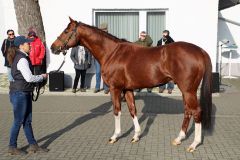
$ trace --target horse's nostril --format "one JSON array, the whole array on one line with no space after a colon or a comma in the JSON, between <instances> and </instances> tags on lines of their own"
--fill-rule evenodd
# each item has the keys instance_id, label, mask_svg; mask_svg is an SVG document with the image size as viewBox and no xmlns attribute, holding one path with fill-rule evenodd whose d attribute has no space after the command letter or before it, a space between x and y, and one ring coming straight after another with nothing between
<instances>
[{"instance_id":1,"label":"horse's nostril","mask_svg":"<svg viewBox=\"0 0 240 160\"><path fill-rule=\"evenodd\" d=\"M53 45L51 45L50 50L52 50L53 52L53 47L54 49Z\"/></svg>"}]
</instances>

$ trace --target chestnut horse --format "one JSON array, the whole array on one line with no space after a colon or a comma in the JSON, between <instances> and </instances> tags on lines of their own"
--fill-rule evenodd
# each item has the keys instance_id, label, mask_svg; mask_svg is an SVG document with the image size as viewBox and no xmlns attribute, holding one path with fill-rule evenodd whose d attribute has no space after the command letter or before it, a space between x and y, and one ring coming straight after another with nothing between
<instances>
[{"instance_id":1,"label":"chestnut horse","mask_svg":"<svg viewBox=\"0 0 240 160\"><path fill-rule=\"evenodd\" d=\"M97 61L100 63L103 81L109 86L112 98L115 121L115 132L108 142L112 143L116 142L121 132L120 122L121 110L121 94L123 91L131 115L133 120L135 131L132 142L138 141L141 131L137 116L133 90L140 88L150 88L165 83L172 80L177 84L183 95L184 109L184 117L182 126L179 134L177 138L173 140L172 145L179 145L186 136L187 131L191 117L193 117L195 124L195 135L193 143L187 148L187 152L193 152L197 146L202 142L202 124L204 128L209 128L211 120L212 98L212 73L212 67L209 55L202 49L196 45L184 42L177 42L159 47L145 47L129 42L117 38L108 33L98 29L98 28L76 21L70 18L70 22L67 27L54 42L51 46L51 49L54 54L58 54L62 52L66 53L69 48L74 47L80 44L88 48ZM202 82L200 100L200 105L197 99L197 91L202 79Z\"/></svg>"}]
</instances>

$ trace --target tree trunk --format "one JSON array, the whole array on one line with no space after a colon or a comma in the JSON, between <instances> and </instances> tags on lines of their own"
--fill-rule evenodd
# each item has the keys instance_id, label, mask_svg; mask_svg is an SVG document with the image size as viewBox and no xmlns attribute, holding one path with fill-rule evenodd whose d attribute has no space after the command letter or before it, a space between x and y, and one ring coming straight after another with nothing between
<instances>
[{"instance_id":1,"label":"tree trunk","mask_svg":"<svg viewBox=\"0 0 240 160\"><path fill-rule=\"evenodd\" d=\"M18 34L21 35L27 36L29 31L31 30L35 31L37 35L42 41L46 48L46 44L45 33L42 18L39 4L38 0L13 0L14 4L15 11L18 25ZM43 60L41 70L44 72L46 72L46 54Z\"/></svg>"},{"instance_id":2,"label":"tree trunk","mask_svg":"<svg viewBox=\"0 0 240 160\"><path fill-rule=\"evenodd\" d=\"M19 35L22 35L27 36L29 30L34 30L39 38L41 39L44 44L45 44L45 33L42 18L39 4L38 0L13 0L14 4L15 11L18 25L18 31Z\"/></svg>"}]
</instances>

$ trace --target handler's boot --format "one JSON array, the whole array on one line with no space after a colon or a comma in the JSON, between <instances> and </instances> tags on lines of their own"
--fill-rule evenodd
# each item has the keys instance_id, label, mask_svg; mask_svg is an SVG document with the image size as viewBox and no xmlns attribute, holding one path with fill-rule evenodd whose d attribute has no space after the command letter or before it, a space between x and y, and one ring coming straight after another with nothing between
<instances>
[{"instance_id":1,"label":"handler's boot","mask_svg":"<svg viewBox=\"0 0 240 160\"><path fill-rule=\"evenodd\" d=\"M27 150L28 153L38 153L36 152L41 153L45 153L49 151L49 149L45 148L43 148L39 146L36 144L32 145L31 144Z\"/></svg>"},{"instance_id":2,"label":"handler's boot","mask_svg":"<svg viewBox=\"0 0 240 160\"><path fill-rule=\"evenodd\" d=\"M18 148L14 147L9 147L8 152L9 155L24 155L27 153Z\"/></svg>"}]
</instances>

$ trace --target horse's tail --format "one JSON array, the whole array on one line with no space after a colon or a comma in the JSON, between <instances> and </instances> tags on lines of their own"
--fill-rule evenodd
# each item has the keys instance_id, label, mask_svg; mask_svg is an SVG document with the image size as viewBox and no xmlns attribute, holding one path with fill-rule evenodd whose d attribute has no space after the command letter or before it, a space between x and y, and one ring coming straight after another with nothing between
<instances>
[{"instance_id":1,"label":"horse's tail","mask_svg":"<svg viewBox=\"0 0 240 160\"><path fill-rule=\"evenodd\" d=\"M212 105L212 67L210 58L208 54L204 54L205 68L205 70L202 82L201 88L200 101L200 105L202 109L202 115L201 113L202 120L202 124L203 128L208 129L210 129L211 125L211 121Z\"/></svg>"}]
</instances>

